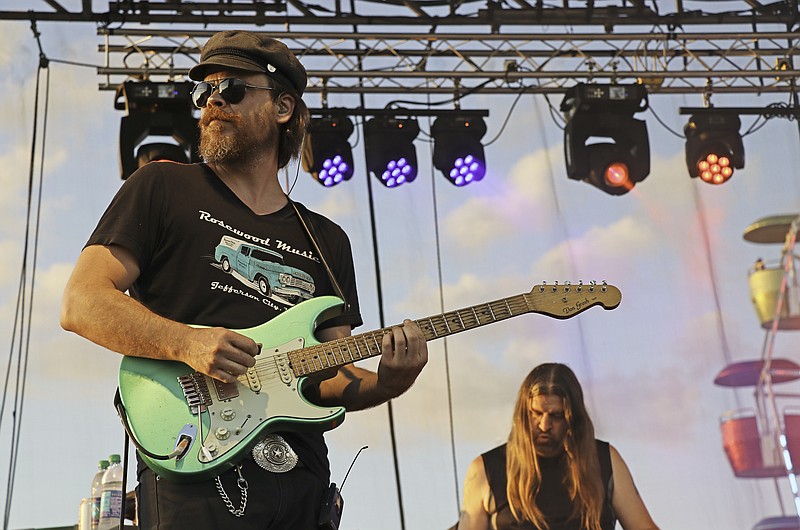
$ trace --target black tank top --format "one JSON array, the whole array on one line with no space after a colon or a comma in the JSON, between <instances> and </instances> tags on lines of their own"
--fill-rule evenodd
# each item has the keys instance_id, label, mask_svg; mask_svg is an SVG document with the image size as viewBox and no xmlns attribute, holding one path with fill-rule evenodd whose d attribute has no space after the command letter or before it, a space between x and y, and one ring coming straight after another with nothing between
<instances>
[{"instance_id":1,"label":"black tank top","mask_svg":"<svg viewBox=\"0 0 800 530\"><path fill-rule=\"evenodd\" d=\"M563 457L539 457L540 468L542 472L542 486L536 500L537 505L542 512L551 530L582 530L580 520L571 519L572 505L567 488L563 482ZM537 530L533 523L527 521L517 522L512 514L506 495L507 478L506 473L506 445L504 444L482 455L489 484L495 500L496 514L495 522L497 530ZM609 444L596 439L601 478L605 491L605 498L601 518L601 529L606 530L614 530L617 521L611 503L613 483Z\"/></svg>"}]
</instances>

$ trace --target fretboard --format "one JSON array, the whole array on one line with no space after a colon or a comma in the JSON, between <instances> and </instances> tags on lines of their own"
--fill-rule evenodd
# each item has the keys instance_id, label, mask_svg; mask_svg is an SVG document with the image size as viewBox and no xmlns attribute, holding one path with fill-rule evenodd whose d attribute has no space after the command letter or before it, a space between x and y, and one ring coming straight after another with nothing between
<instances>
[{"instance_id":1,"label":"fretboard","mask_svg":"<svg viewBox=\"0 0 800 530\"><path fill-rule=\"evenodd\" d=\"M287 353L291 367L297 377L308 375L379 355L381 354L381 344L383 336L390 331L390 327L372 331L319 344ZM526 293L417 320L426 340L429 341L503 320L532 311L526 298Z\"/></svg>"}]
</instances>

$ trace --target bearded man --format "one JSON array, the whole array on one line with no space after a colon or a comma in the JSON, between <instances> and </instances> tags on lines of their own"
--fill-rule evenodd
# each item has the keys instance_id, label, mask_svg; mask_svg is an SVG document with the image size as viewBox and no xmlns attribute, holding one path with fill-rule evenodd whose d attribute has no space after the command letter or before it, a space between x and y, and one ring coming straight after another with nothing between
<instances>
[{"instance_id":1,"label":"bearded man","mask_svg":"<svg viewBox=\"0 0 800 530\"><path fill-rule=\"evenodd\" d=\"M201 60L188 74L197 84L192 92L193 103L201 110L199 151L205 163L149 162L122 185L79 256L63 297L61 326L122 355L183 363L195 371L191 381L231 384L243 381L245 393L262 345L238 330L246 330L283 314L309 298L336 294L346 302L342 314L316 324L316 338L323 342L342 339L361 323L350 242L342 229L332 221L290 200L279 184L278 171L299 154L310 115L301 97L308 81L305 68L284 44L265 35L242 31L223 31L212 36L202 49ZM137 493L140 529L317 529L324 492L331 491L327 450L321 430L274 432L217 476L199 481L174 481L152 471L157 462L139 457ZM347 364L322 379L315 379L301 389L305 399L321 406L358 410L384 403L408 390L428 360L425 340L418 326L409 320L385 333L379 345L381 360L377 373ZM236 414L234 408L214 416L198 405L193 421L202 432L204 420L210 421L220 445L249 418L242 410L236 423L224 424ZM218 448L209 437L192 442L203 446L197 458L210 459ZM247 266L279 269L281 273L251 275Z\"/></svg>"}]
</instances>

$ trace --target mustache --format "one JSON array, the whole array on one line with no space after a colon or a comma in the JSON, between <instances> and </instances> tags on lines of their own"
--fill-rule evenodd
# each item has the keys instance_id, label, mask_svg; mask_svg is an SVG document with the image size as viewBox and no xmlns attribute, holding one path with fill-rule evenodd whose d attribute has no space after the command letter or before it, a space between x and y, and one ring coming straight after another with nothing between
<instances>
[{"instance_id":1,"label":"mustache","mask_svg":"<svg viewBox=\"0 0 800 530\"><path fill-rule=\"evenodd\" d=\"M210 124L212 120L218 120L236 123L240 122L240 117L229 114L216 107L208 107L204 109L199 122L199 127L204 127Z\"/></svg>"}]
</instances>

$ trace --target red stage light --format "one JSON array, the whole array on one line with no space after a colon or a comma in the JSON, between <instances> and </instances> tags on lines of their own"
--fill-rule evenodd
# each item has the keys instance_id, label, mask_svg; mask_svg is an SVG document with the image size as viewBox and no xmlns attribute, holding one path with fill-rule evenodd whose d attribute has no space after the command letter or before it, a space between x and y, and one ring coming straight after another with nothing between
<instances>
[{"instance_id":1,"label":"red stage light","mask_svg":"<svg viewBox=\"0 0 800 530\"><path fill-rule=\"evenodd\" d=\"M711 184L721 184L730 179L733 174L733 169L730 164L730 159L725 156L719 156L714 153L709 153L704 160L700 160L697 164L699 175L702 180Z\"/></svg>"},{"instance_id":2,"label":"red stage light","mask_svg":"<svg viewBox=\"0 0 800 530\"><path fill-rule=\"evenodd\" d=\"M626 164L620 162L616 162L611 164L606 168L604 176L606 183L610 186L616 187L625 186L630 186L629 171Z\"/></svg>"}]
</instances>

